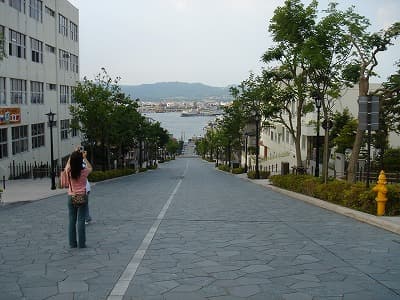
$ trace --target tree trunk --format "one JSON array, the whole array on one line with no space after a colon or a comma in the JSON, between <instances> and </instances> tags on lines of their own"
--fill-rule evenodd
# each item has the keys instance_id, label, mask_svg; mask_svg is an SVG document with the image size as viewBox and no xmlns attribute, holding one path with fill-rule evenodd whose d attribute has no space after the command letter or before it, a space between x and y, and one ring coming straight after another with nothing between
<instances>
[{"instance_id":1,"label":"tree trunk","mask_svg":"<svg viewBox=\"0 0 400 300\"><path fill-rule=\"evenodd\" d=\"M296 128L295 139L296 159L297 167L300 168L298 167L302 168L303 166L301 152L301 132L302 120L301 109L303 105L302 106L302 101L299 101L299 103L297 107L296 118Z\"/></svg>"},{"instance_id":2,"label":"tree trunk","mask_svg":"<svg viewBox=\"0 0 400 300\"><path fill-rule=\"evenodd\" d=\"M360 129L360 127L358 127L350 159L347 172L347 181L353 184L356 180L356 170L359 157L359 153L360 151L364 133L365 131ZM369 77L364 77L364 76L360 78L359 87L359 96L367 96L369 89Z\"/></svg>"}]
</instances>

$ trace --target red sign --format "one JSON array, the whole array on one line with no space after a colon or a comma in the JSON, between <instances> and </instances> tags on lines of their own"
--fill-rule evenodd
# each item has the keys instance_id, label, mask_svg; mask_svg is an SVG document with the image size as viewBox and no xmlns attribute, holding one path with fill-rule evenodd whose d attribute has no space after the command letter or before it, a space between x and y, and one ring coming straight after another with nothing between
<instances>
[{"instance_id":1,"label":"red sign","mask_svg":"<svg viewBox=\"0 0 400 300\"><path fill-rule=\"evenodd\" d=\"M0 125L11 124L16 124L21 122L21 115L20 108L0 108Z\"/></svg>"}]
</instances>

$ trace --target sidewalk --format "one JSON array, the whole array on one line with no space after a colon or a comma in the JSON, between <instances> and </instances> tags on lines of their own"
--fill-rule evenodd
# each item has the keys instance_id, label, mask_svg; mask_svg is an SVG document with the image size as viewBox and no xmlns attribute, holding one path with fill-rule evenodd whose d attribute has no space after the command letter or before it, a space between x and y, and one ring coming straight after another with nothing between
<instances>
[{"instance_id":1,"label":"sidewalk","mask_svg":"<svg viewBox=\"0 0 400 300\"><path fill-rule=\"evenodd\" d=\"M42 179L28 179L10 180L6 181L5 188L2 194L1 199L1 205L8 204L19 202L33 201L42 199L47 198L52 196L66 193L67 189L59 189L51 190L51 178L44 178ZM56 177L56 184L58 180Z\"/></svg>"}]
</instances>

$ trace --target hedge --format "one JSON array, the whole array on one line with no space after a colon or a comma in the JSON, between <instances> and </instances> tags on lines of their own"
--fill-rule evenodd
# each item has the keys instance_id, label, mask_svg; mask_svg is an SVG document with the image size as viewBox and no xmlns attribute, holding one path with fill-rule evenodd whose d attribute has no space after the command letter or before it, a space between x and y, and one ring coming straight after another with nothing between
<instances>
[{"instance_id":1,"label":"hedge","mask_svg":"<svg viewBox=\"0 0 400 300\"><path fill-rule=\"evenodd\" d=\"M229 165L221 164L219 166L218 164L218 169L223 171L230 172L230 168Z\"/></svg>"},{"instance_id":2,"label":"hedge","mask_svg":"<svg viewBox=\"0 0 400 300\"><path fill-rule=\"evenodd\" d=\"M268 171L261 171L260 169L259 173L259 177L261 177L258 179L265 179L269 178L270 174L270 172ZM252 179L256 179L256 171L248 171L247 176L248 178Z\"/></svg>"},{"instance_id":3,"label":"hedge","mask_svg":"<svg viewBox=\"0 0 400 300\"><path fill-rule=\"evenodd\" d=\"M244 168L240 167L236 168L233 168L232 171L233 174L240 174L244 173Z\"/></svg>"},{"instance_id":4,"label":"hedge","mask_svg":"<svg viewBox=\"0 0 400 300\"><path fill-rule=\"evenodd\" d=\"M108 179L134 174L136 170L127 168L125 169L118 169L103 171L94 171L89 174L88 179L91 182L95 182L102 181Z\"/></svg>"},{"instance_id":5,"label":"hedge","mask_svg":"<svg viewBox=\"0 0 400 300\"><path fill-rule=\"evenodd\" d=\"M291 174L289 175L276 175L270 177L272 184L278 187L296 192L317 198L374 215L376 214L376 200L375 202L376 193L372 191L372 187L367 189L364 183L349 184L345 181L339 180L330 180L325 184L318 178L308 175L297 175ZM390 184L386 186L388 190L387 196L388 200L386 204L385 215L389 216L400 215L400 184Z\"/></svg>"}]
</instances>

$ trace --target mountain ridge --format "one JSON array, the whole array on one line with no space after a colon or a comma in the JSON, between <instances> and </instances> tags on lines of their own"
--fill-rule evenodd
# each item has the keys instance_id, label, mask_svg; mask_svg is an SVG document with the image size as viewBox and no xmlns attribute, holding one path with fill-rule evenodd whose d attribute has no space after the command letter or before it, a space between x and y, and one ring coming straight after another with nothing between
<instances>
[{"instance_id":1,"label":"mountain ridge","mask_svg":"<svg viewBox=\"0 0 400 300\"><path fill-rule=\"evenodd\" d=\"M229 89L232 85L225 87L217 87L211 86L201 83L173 82L157 82L157 83L134 85L120 85L122 91L133 99L139 98L142 101L180 100L202 100L206 98L215 98L221 100L229 100L232 98L230 94Z\"/></svg>"}]
</instances>

